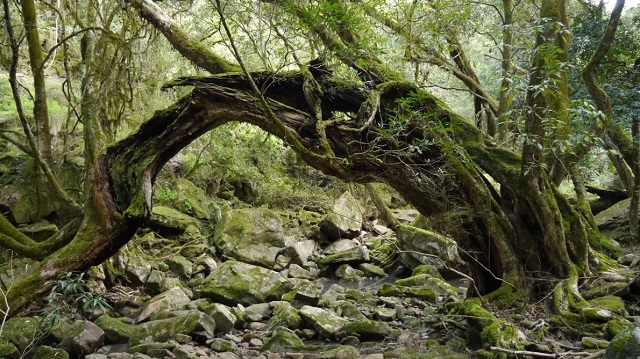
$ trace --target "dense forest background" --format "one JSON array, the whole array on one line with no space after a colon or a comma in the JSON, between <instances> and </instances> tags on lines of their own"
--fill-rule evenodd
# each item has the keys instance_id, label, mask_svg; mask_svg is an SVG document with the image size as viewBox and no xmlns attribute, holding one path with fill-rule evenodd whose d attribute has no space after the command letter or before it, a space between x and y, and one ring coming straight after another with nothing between
<instances>
[{"instance_id":1,"label":"dense forest background","mask_svg":"<svg viewBox=\"0 0 640 359\"><path fill-rule=\"evenodd\" d=\"M115 255L150 218L154 202L176 200L177 193L165 179L178 174L215 196L278 208L325 206L347 186L372 195L401 198L422 213L429 229L455 240L469 265L468 276L473 279L475 294L460 310L474 316L491 302L487 316L499 308L515 308L552 297L546 308L578 327L590 318L571 315L594 307L580 294L586 278L621 269L615 260L622 254L619 244L600 233L592 215L618 199L631 198L628 214L630 228L626 246L636 246L640 238L640 8L618 0L613 7L585 0L497 1L380 1L376 0L308 1L197 1L174 0L72 1L3 0L0 63L0 172L1 188L0 245L16 255L38 260L39 264L3 294L5 314L13 315L50 290L49 281L69 272L85 271ZM45 239L36 241L17 229L46 217L58 229ZM376 203L381 216L392 230L397 224L383 203Z\"/></svg>"}]
</instances>

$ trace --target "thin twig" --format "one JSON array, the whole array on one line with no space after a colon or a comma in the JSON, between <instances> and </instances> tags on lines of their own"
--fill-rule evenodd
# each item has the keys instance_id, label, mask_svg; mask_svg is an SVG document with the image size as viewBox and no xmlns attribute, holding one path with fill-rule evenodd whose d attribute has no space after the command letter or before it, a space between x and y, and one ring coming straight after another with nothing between
<instances>
[{"instance_id":1,"label":"thin twig","mask_svg":"<svg viewBox=\"0 0 640 359\"><path fill-rule=\"evenodd\" d=\"M560 358L568 356L575 356L586 357L583 359L594 359L604 355L605 350L596 353L582 352L573 352L551 353L545 353L532 351L520 350L512 350L504 348L491 346L490 349L493 351L516 355L525 355L538 357L549 358Z\"/></svg>"}]
</instances>

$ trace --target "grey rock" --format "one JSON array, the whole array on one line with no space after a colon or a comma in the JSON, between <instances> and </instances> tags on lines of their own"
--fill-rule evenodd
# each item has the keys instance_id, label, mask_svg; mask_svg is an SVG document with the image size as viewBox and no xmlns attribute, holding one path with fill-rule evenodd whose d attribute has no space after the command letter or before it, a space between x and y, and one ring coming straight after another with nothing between
<instances>
[{"instance_id":1,"label":"grey rock","mask_svg":"<svg viewBox=\"0 0 640 359\"><path fill-rule=\"evenodd\" d=\"M216 331L222 333L230 333L236 324L238 319L237 317L228 306L218 303L213 303L202 308L203 312L204 312L213 318L216 324Z\"/></svg>"},{"instance_id":2,"label":"grey rock","mask_svg":"<svg viewBox=\"0 0 640 359\"><path fill-rule=\"evenodd\" d=\"M296 278L292 278L291 282L293 285L293 290L295 293L293 299L300 300L308 303L313 305L317 304L324 286L320 280L309 280Z\"/></svg>"},{"instance_id":3,"label":"grey rock","mask_svg":"<svg viewBox=\"0 0 640 359\"><path fill-rule=\"evenodd\" d=\"M352 240L348 239L341 239L332 243L323 250L323 254L328 255L330 255L349 250L358 246L358 244Z\"/></svg>"},{"instance_id":4,"label":"grey rock","mask_svg":"<svg viewBox=\"0 0 640 359\"><path fill-rule=\"evenodd\" d=\"M350 249L326 256L317 259L316 262L317 264L326 266L335 264L368 262L370 260L368 247L362 246L358 246Z\"/></svg>"},{"instance_id":5,"label":"grey rock","mask_svg":"<svg viewBox=\"0 0 640 359\"><path fill-rule=\"evenodd\" d=\"M285 241L281 218L278 214L264 207L232 210L223 213L222 217L216 226L211 244L218 248L224 257L268 268L273 268L280 251L287 247L287 242Z\"/></svg>"},{"instance_id":6,"label":"grey rock","mask_svg":"<svg viewBox=\"0 0 640 359\"><path fill-rule=\"evenodd\" d=\"M338 278L342 279L351 280L355 280L363 276L364 272L356 269L347 264L343 264L337 267L335 273L335 274Z\"/></svg>"},{"instance_id":7,"label":"grey rock","mask_svg":"<svg viewBox=\"0 0 640 359\"><path fill-rule=\"evenodd\" d=\"M152 210L152 215L150 221L150 226L157 228L160 228L179 233L188 232L199 232L199 222L194 218L177 210L168 207L160 206L154 206Z\"/></svg>"},{"instance_id":8,"label":"grey rock","mask_svg":"<svg viewBox=\"0 0 640 359\"><path fill-rule=\"evenodd\" d=\"M190 303L190 299L180 287L175 287L154 297L144 305L136 319L136 323L140 323L145 321L155 314L160 312L181 309Z\"/></svg>"},{"instance_id":9,"label":"grey rock","mask_svg":"<svg viewBox=\"0 0 640 359\"><path fill-rule=\"evenodd\" d=\"M287 328L282 327L278 327L274 329L272 336L264 343L261 349L261 352L277 352L296 351L304 348L304 343L294 332Z\"/></svg>"},{"instance_id":10,"label":"grey rock","mask_svg":"<svg viewBox=\"0 0 640 359\"><path fill-rule=\"evenodd\" d=\"M61 339L59 347L67 352L72 356L79 357L90 354L94 352L103 345L106 336L104 331L99 327L93 323L88 321L77 321L70 324L62 324L55 335Z\"/></svg>"},{"instance_id":11,"label":"grey rock","mask_svg":"<svg viewBox=\"0 0 640 359\"><path fill-rule=\"evenodd\" d=\"M169 267L170 271L174 273L184 280L190 279L193 273L193 263L184 257L179 255L166 258L166 262Z\"/></svg>"},{"instance_id":12,"label":"grey rock","mask_svg":"<svg viewBox=\"0 0 640 359\"><path fill-rule=\"evenodd\" d=\"M232 261L227 261L222 264L205 279L199 289L200 295L211 299L218 302L233 306L239 303L244 305L248 305L267 302L271 300L276 300L289 290L290 286L289 280L283 277L277 272L267 269L249 264Z\"/></svg>"},{"instance_id":13,"label":"grey rock","mask_svg":"<svg viewBox=\"0 0 640 359\"><path fill-rule=\"evenodd\" d=\"M326 292L325 292L321 295L321 299L322 299L330 303L333 303L346 298L345 294L346 290L345 288L337 284L332 284Z\"/></svg>"},{"instance_id":14,"label":"grey rock","mask_svg":"<svg viewBox=\"0 0 640 359\"><path fill-rule=\"evenodd\" d=\"M302 265L306 265L312 258L314 254L316 247L315 241L311 240L304 240L306 241L295 242L287 247L287 253L291 259L291 263Z\"/></svg>"},{"instance_id":15,"label":"grey rock","mask_svg":"<svg viewBox=\"0 0 640 359\"><path fill-rule=\"evenodd\" d=\"M612 339L606 351L604 358L607 359L621 359L640 358L640 323L637 319L634 324L621 332Z\"/></svg>"},{"instance_id":16,"label":"grey rock","mask_svg":"<svg viewBox=\"0 0 640 359\"><path fill-rule=\"evenodd\" d=\"M156 270L151 270L151 271L144 285L145 292L154 295L160 294L162 291L162 285L166 277L166 275L164 272Z\"/></svg>"},{"instance_id":17,"label":"grey rock","mask_svg":"<svg viewBox=\"0 0 640 359\"><path fill-rule=\"evenodd\" d=\"M134 334L129 341L132 346L144 343L157 342L165 342L173 338L178 334L186 334L190 335L197 340L204 341L203 339L214 337L215 323L213 319L207 315L197 310L188 310L190 311L175 312L176 316L172 318L152 321L136 326Z\"/></svg>"},{"instance_id":18,"label":"grey rock","mask_svg":"<svg viewBox=\"0 0 640 359\"><path fill-rule=\"evenodd\" d=\"M106 342L113 344L127 343L134 332L134 327L116 318L113 318L105 314L96 319L94 324L98 325L105 333Z\"/></svg>"},{"instance_id":19,"label":"grey rock","mask_svg":"<svg viewBox=\"0 0 640 359\"><path fill-rule=\"evenodd\" d=\"M359 235L363 219L362 215L363 211L357 200L346 191L335 202L331 210L324 219L320 222L320 229L331 241L343 238L353 238Z\"/></svg>"},{"instance_id":20,"label":"grey rock","mask_svg":"<svg viewBox=\"0 0 640 359\"><path fill-rule=\"evenodd\" d=\"M307 279L312 280L318 278L315 274L308 270L296 264L292 264L289 266L288 273L288 277L291 278L296 278Z\"/></svg>"},{"instance_id":21,"label":"grey rock","mask_svg":"<svg viewBox=\"0 0 640 359\"><path fill-rule=\"evenodd\" d=\"M349 321L338 316L332 311L310 306L304 306L299 311L300 316L311 326L323 336L327 338L333 338Z\"/></svg>"},{"instance_id":22,"label":"grey rock","mask_svg":"<svg viewBox=\"0 0 640 359\"><path fill-rule=\"evenodd\" d=\"M398 225L395 230L399 249L403 252L399 256L401 261L411 269L421 264L429 264L441 270L446 270L447 267L455 268L464 263L459 256L456 242L451 239L437 233L415 227L404 225Z\"/></svg>"}]
</instances>

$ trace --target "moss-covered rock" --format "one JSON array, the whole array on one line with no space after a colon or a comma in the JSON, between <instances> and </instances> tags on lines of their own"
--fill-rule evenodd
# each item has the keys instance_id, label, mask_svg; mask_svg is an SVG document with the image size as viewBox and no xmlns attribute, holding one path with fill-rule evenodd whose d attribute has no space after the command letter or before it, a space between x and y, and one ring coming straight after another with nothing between
<instances>
[{"instance_id":1,"label":"moss-covered rock","mask_svg":"<svg viewBox=\"0 0 640 359\"><path fill-rule=\"evenodd\" d=\"M633 325L627 328L614 337L607 348L604 359L619 359L640 358L640 323L636 322Z\"/></svg>"},{"instance_id":2,"label":"moss-covered rock","mask_svg":"<svg viewBox=\"0 0 640 359\"><path fill-rule=\"evenodd\" d=\"M2 335L2 340L5 340L15 345L20 352L24 351L26 348L34 343L34 338L36 338L40 332L40 328L38 319L29 317L14 317L7 320L4 325ZM11 350L8 346L6 350Z\"/></svg>"},{"instance_id":3,"label":"moss-covered rock","mask_svg":"<svg viewBox=\"0 0 640 359\"><path fill-rule=\"evenodd\" d=\"M161 206L154 206L152 210L152 214L150 222L151 226L157 229L166 230L172 233L182 233L191 228L199 228L199 224L196 219L172 208Z\"/></svg>"},{"instance_id":4,"label":"moss-covered rock","mask_svg":"<svg viewBox=\"0 0 640 359\"><path fill-rule=\"evenodd\" d=\"M176 209L188 215L198 219L212 220L214 223L219 219L220 213L220 208L210 198L203 189L198 187L188 180L184 178L177 178L164 186L164 188L157 188L154 192L154 203Z\"/></svg>"},{"instance_id":5,"label":"moss-covered rock","mask_svg":"<svg viewBox=\"0 0 640 359\"><path fill-rule=\"evenodd\" d=\"M631 199L629 198L621 201L594 216L595 221L598 226L599 231L602 235L613 239L622 243L627 243L631 238L631 232L629 226L629 221L628 216ZM593 249L599 250L598 246Z\"/></svg>"},{"instance_id":6,"label":"moss-covered rock","mask_svg":"<svg viewBox=\"0 0 640 359\"><path fill-rule=\"evenodd\" d=\"M390 233L384 236L370 238L367 242L367 245L370 249L370 257L372 262L385 269L389 269L396 265L398 258L398 253L397 240L394 233Z\"/></svg>"},{"instance_id":7,"label":"moss-covered rock","mask_svg":"<svg viewBox=\"0 0 640 359\"><path fill-rule=\"evenodd\" d=\"M31 359L70 359L69 353L62 349L48 346L36 346L32 353Z\"/></svg>"},{"instance_id":8,"label":"moss-covered rock","mask_svg":"<svg viewBox=\"0 0 640 359\"><path fill-rule=\"evenodd\" d=\"M190 279L193 273L193 263L186 258L180 255L176 255L166 259L165 263L169 266L169 270L175 274L179 277L184 280Z\"/></svg>"},{"instance_id":9,"label":"moss-covered rock","mask_svg":"<svg viewBox=\"0 0 640 359\"><path fill-rule=\"evenodd\" d=\"M471 298L457 303L453 309L452 314L458 314L466 317L470 329L474 333L470 333L470 337L478 337L480 341L479 345L484 352L476 353L479 355L483 354L493 346L516 349L522 346L522 341L525 339L524 334L519 331L517 327L509 323L499 319L481 305L480 301L476 298ZM491 352L487 352L493 357L506 357L506 355Z\"/></svg>"},{"instance_id":10,"label":"moss-covered rock","mask_svg":"<svg viewBox=\"0 0 640 359\"><path fill-rule=\"evenodd\" d=\"M98 326L91 322L83 320L79 320L74 322L68 323L64 322L57 326L52 330L52 334L56 339L60 341L58 347L64 350L74 357L82 357L94 352L103 345L106 337L105 332Z\"/></svg>"},{"instance_id":11,"label":"moss-covered rock","mask_svg":"<svg viewBox=\"0 0 640 359\"><path fill-rule=\"evenodd\" d=\"M401 296L417 298L423 300L432 302L437 300L438 296L437 292L433 288L419 287L414 287L398 286L386 283L378 290L378 295L383 296Z\"/></svg>"},{"instance_id":12,"label":"moss-covered rock","mask_svg":"<svg viewBox=\"0 0 640 359\"><path fill-rule=\"evenodd\" d=\"M208 315L215 321L216 325L216 331L222 333L228 333L232 331L236 324L238 320L237 316L232 312L231 308L225 305L218 303L208 303L204 302L202 305L198 305L199 310L200 310Z\"/></svg>"},{"instance_id":13,"label":"moss-covered rock","mask_svg":"<svg viewBox=\"0 0 640 359\"><path fill-rule=\"evenodd\" d=\"M395 228L395 231L400 251L399 257L402 262L409 267L413 268L421 264L429 264L441 271L445 271L448 267L455 268L464 263L459 256L456 242L451 239L437 233L430 231L406 225L400 225Z\"/></svg>"},{"instance_id":14,"label":"moss-covered rock","mask_svg":"<svg viewBox=\"0 0 640 359\"><path fill-rule=\"evenodd\" d=\"M390 335L391 331L391 327L387 323L383 322L373 321L355 321L349 323L344 326L344 330L346 335L350 335L357 336L360 340L365 341L375 341L382 340L386 338Z\"/></svg>"},{"instance_id":15,"label":"moss-covered rock","mask_svg":"<svg viewBox=\"0 0 640 359\"><path fill-rule=\"evenodd\" d=\"M216 227L211 243L221 252L224 257L268 268L273 268L276 262L276 257L288 244L285 238L281 218L277 213L265 207L258 208L238 209L224 212Z\"/></svg>"},{"instance_id":16,"label":"moss-covered rock","mask_svg":"<svg viewBox=\"0 0 640 359\"><path fill-rule=\"evenodd\" d=\"M609 341L599 338L590 337L586 336L581 339L581 341L584 347L588 349L605 349L609 346Z\"/></svg>"},{"instance_id":17,"label":"moss-covered rock","mask_svg":"<svg viewBox=\"0 0 640 359\"><path fill-rule=\"evenodd\" d=\"M331 311L315 307L307 306L303 306L299 311L300 316L321 335L326 338L332 338L349 322L345 319L340 317Z\"/></svg>"},{"instance_id":18,"label":"moss-covered rock","mask_svg":"<svg viewBox=\"0 0 640 359\"><path fill-rule=\"evenodd\" d=\"M273 310L272 315L268 323L268 328L275 328L279 326L291 329L298 329L302 327L302 323L303 321L297 310L287 302L275 302L273 305Z\"/></svg>"},{"instance_id":19,"label":"moss-covered rock","mask_svg":"<svg viewBox=\"0 0 640 359\"><path fill-rule=\"evenodd\" d=\"M319 265L323 266L327 266L335 264L354 263L358 263L367 262L370 260L368 247L363 246L357 246L344 251L322 257L317 259L316 262Z\"/></svg>"},{"instance_id":20,"label":"moss-covered rock","mask_svg":"<svg viewBox=\"0 0 640 359\"><path fill-rule=\"evenodd\" d=\"M338 347L324 352L319 355L318 359L357 359L362 358L358 350L354 347L346 345L343 345Z\"/></svg>"},{"instance_id":21,"label":"moss-covered rock","mask_svg":"<svg viewBox=\"0 0 640 359\"><path fill-rule=\"evenodd\" d=\"M332 241L342 238L353 238L359 234L362 226L363 216L362 217L363 210L357 201L350 193L345 192L337 199L329 213L320 224L320 230Z\"/></svg>"},{"instance_id":22,"label":"moss-covered rock","mask_svg":"<svg viewBox=\"0 0 640 359\"><path fill-rule=\"evenodd\" d=\"M274 352L274 353L290 351L299 351L305 347L304 342L292 331L288 328L283 327L279 326L274 329L272 335L263 345L260 350L262 352Z\"/></svg>"},{"instance_id":23,"label":"moss-covered rock","mask_svg":"<svg viewBox=\"0 0 640 359\"><path fill-rule=\"evenodd\" d=\"M234 306L239 303L246 305L266 302L270 300L278 300L285 293L290 290L291 286L289 280L283 277L277 272L264 268L244 263L233 261L228 261L223 263L206 278L199 289L200 295L214 300L227 305Z\"/></svg>"},{"instance_id":24,"label":"moss-covered rock","mask_svg":"<svg viewBox=\"0 0 640 359\"><path fill-rule=\"evenodd\" d=\"M113 344L122 344L127 343L134 332L134 327L130 325L125 323L121 320L116 318L111 317L105 314L96 319L94 323L99 327L105 332L106 339L106 343Z\"/></svg>"},{"instance_id":25,"label":"moss-covered rock","mask_svg":"<svg viewBox=\"0 0 640 359\"><path fill-rule=\"evenodd\" d=\"M134 333L131 337L129 343L132 346L138 345L144 343L161 342L165 342L179 334L185 334L190 335L195 339L203 342L208 338L214 337L215 323L213 319L207 315L197 310L188 311L176 313L176 317L152 321L136 326Z\"/></svg>"},{"instance_id":26,"label":"moss-covered rock","mask_svg":"<svg viewBox=\"0 0 640 359\"><path fill-rule=\"evenodd\" d=\"M4 342L4 337L2 342L1 340L0 343L0 358L17 359L20 357L20 352L19 352L17 347L12 343L5 341Z\"/></svg>"},{"instance_id":27,"label":"moss-covered rock","mask_svg":"<svg viewBox=\"0 0 640 359\"><path fill-rule=\"evenodd\" d=\"M187 296L182 288L176 286L169 290L154 297L145 304L136 318L136 323L140 323L145 321L155 314L167 311L182 309L188 304L190 303L190 298Z\"/></svg>"}]
</instances>

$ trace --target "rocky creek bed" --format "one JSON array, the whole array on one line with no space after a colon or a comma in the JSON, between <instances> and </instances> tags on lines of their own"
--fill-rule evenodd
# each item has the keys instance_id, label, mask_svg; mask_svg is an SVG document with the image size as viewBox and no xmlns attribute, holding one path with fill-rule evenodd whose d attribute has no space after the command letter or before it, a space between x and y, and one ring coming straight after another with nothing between
<instances>
[{"instance_id":1,"label":"rocky creek bed","mask_svg":"<svg viewBox=\"0 0 640 359\"><path fill-rule=\"evenodd\" d=\"M359 203L347 193L337 199L333 208L325 214L303 209L296 213L280 213L264 208L228 208L221 210L211 202L191 200L189 215L167 206L155 206L150 225L115 256L89 273L89 284L95 292L101 292L110 307L105 313L95 310L82 313L85 318L66 316L49 330L43 331L41 321L51 307L43 303L34 303L32 314L8 319L4 324L0 344L0 358L177 358L181 359L200 358L345 358L477 358L475 344L485 329L456 314L454 308L466 295L469 280L459 276L465 268L451 239L417 227L415 210L397 213L402 223L393 231L375 222L367 223ZM538 338L529 348L540 351L604 349L610 342L600 337L549 339L546 315L525 311L511 315L519 318L518 339ZM600 291L592 297L602 301L602 312L593 314L603 318L603 326L612 324L604 318L612 309L628 316L621 298L610 294L633 291L624 277L612 275L597 287ZM3 264L0 276L4 289L33 263L20 259ZM609 328L608 340L630 325L622 318L617 328Z\"/></svg>"}]
</instances>

